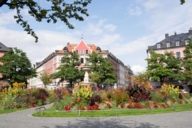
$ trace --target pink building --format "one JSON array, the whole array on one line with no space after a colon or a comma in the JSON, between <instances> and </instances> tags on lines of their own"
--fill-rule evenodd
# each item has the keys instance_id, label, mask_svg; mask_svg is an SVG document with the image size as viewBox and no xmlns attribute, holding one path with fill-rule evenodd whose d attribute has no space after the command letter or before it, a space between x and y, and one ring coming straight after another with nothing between
<instances>
[{"instance_id":1,"label":"pink building","mask_svg":"<svg viewBox=\"0 0 192 128\"><path fill-rule=\"evenodd\" d=\"M165 34L165 39L164 39L161 41L152 46L149 46L147 50L148 56L149 58L150 56L150 52L151 50L156 52L157 53L164 54L166 52L170 52L174 54L175 56L175 57L179 58L183 58L184 56L183 51L185 50L185 46L190 42L188 41L192 39L192 29L190 29L187 33L183 33L179 34L175 33L174 35L169 36L169 34Z\"/></svg>"},{"instance_id":2,"label":"pink building","mask_svg":"<svg viewBox=\"0 0 192 128\"><path fill-rule=\"evenodd\" d=\"M132 76L132 72L131 69L123 64L123 62L122 62L111 53L105 50L102 51L100 47L98 47L94 44L88 44L83 41L81 41L77 44L71 43L67 43L67 45L61 50L57 50L46 57L43 61L36 63L36 65L37 77L29 80L29 83L30 87L43 87L43 84L41 80L40 79L40 74L44 72L48 73L46 74L51 74L57 71L57 68L60 66L61 62L61 58L62 58L65 51L70 52L76 52L79 54L79 58L81 63L80 67L84 66L87 62L87 60L89 56L92 52L96 52L101 54L104 57L108 58L111 62L116 73L116 75L118 82L117 84L120 85L128 85L128 83L127 82L131 81L126 77L124 77L130 75L127 73L130 73ZM55 80L54 79L53 84L57 82L59 80ZM125 74L126 72L127 74ZM120 69L122 70L119 70Z\"/></svg>"}]
</instances>

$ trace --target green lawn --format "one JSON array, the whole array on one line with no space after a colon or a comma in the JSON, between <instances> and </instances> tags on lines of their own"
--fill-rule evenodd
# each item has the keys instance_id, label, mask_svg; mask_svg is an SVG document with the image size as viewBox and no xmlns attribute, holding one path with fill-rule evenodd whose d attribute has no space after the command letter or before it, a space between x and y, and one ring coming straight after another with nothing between
<instances>
[{"instance_id":1,"label":"green lawn","mask_svg":"<svg viewBox=\"0 0 192 128\"><path fill-rule=\"evenodd\" d=\"M0 114L9 113L16 111L16 109L10 109L12 110L9 109L7 110L0 110Z\"/></svg>"},{"instance_id":2,"label":"green lawn","mask_svg":"<svg viewBox=\"0 0 192 128\"><path fill-rule=\"evenodd\" d=\"M172 112L189 111L191 111L192 109L192 104L185 104L183 105L175 105L169 108L163 109L112 109L106 110L88 111L73 111L69 112L63 111L59 111L51 109L46 110L46 111L35 113L34 112L33 116L48 117L100 117L117 116L122 116L137 115L152 114L156 114Z\"/></svg>"}]
</instances>

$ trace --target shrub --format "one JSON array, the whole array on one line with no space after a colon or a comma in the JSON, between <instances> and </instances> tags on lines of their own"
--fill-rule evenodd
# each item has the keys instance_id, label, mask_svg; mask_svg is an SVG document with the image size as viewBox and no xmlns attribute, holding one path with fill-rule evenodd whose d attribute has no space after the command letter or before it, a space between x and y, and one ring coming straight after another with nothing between
<instances>
[{"instance_id":1,"label":"shrub","mask_svg":"<svg viewBox=\"0 0 192 128\"><path fill-rule=\"evenodd\" d=\"M150 95L152 101L159 102L164 102L165 100L164 96L158 91L152 91Z\"/></svg>"},{"instance_id":2,"label":"shrub","mask_svg":"<svg viewBox=\"0 0 192 128\"><path fill-rule=\"evenodd\" d=\"M148 100L150 99L150 91L146 89L142 86L134 85L135 86L130 86L127 88L127 92L129 96L134 102L138 102Z\"/></svg>"},{"instance_id":3,"label":"shrub","mask_svg":"<svg viewBox=\"0 0 192 128\"><path fill-rule=\"evenodd\" d=\"M93 94L92 89L90 85L76 85L73 90L73 96L77 98L81 98L87 100L89 100L92 96Z\"/></svg>"},{"instance_id":4,"label":"shrub","mask_svg":"<svg viewBox=\"0 0 192 128\"><path fill-rule=\"evenodd\" d=\"M92 96L89 100L88 104L91 106L96 104L97 103L101 103L101 97L98 95L96 94Z\"/></svg>"},{"instance_id":5,"label":"shrub","mask_svg":"<svg viewBox=\"0 0 192 128\"><path fill-rule=\"evenodd\" d=\"M14 109L16 105L15 98L15 96L10 95L12 94L8 94L4 96L0 102L1 102L2 109Z\"/></svg>"},{"instance_id":6,"label":"shrub","mask_svg":"<svg viewBox=\"0 0 192 128\"><path fill-rule=\"evenodd\" d=\"M108 99L107 92L104 90L100 90L98 93L98 94L101 98L101 102L107 101Z\"/></svg>"},{"instance_id":7,"label":"shrub","mask_svg":"<svg viewBox=\"0 0 192 128\"><path fill-rule=\"evenodd\" d=\"M116 105L117 106L123 103L128 101L128 96L127 92L123 89L118 89L114 90L113 100L114 98Z\"/></svg>"},{"instance_id":8,"label":"shrub","mask_svg":"<svg viewBox=\"0 0 192 128\"><path fill-rule=\"evenodd\" d=\"M64 110L66 106L70 106L70 109L72 105L71 104L71 100L72 100L70 96L66 96L63 100L56 101L53 106L56 110L63 110L64 107Z\"/></svg>"},{"instance_id":9,"label":"shrub","mask_svg":"<svg viewBox=\"0 0 192 128\"><path fill-rule=\"evenodd\" d=\"M33 96L34 96L36 100L36 104L41 105L45 105L47 99L49 95L47 91L44 89L37 89L33 92Z\"/></svg>"},{"instance_id":10,"label":"shrub","mask_svg":"<svg viewBox=\"0 0 192 128\"><path fill-rule=\"evenodd\" d=\"M71 94L69 90L69 89L62 87L63 88L58 88L54 90L54 94L52 94L56 96L54 97L58 100L60 100L64 98L64 96L69 96Z\"/></svg>"},{"instance_id":11,"label":"shrub","mask_svg":"<svg viewBox=\"0 0 192 128\"><path fill-rule=\"evenodd\" d=\"M174 85L170 84L163 84L160 90L160 91L165 98L168 99L177 100L179 97L179 87L175 87Z\"/></svg>"}]
</instances>

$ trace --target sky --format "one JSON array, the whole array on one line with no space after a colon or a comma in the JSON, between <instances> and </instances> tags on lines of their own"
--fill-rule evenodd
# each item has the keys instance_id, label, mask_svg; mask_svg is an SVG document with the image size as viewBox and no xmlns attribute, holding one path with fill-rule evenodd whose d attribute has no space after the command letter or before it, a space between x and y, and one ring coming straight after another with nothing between
<instances>
[{"instance_id":1,"label":"sky","mask_svg":"<svg viewBox=\"0 0 192 128\"><path fill-rule=\"evenodd\" d=\"M33 64L42 60L51 53L58 49L62 49L68 42L79 43L82 36L85 43L93 43L105 50L109 50L125 64L130 66L132 70L136 73L145 71L147 65L146 62L147 55L146 51L148 46L156 43L164 39L165 33L174 34L175 32L180 33L186 33L192 26L192 1L189 0L186 4L180 5L179 0L116 0L92 0L92 3L88 6L89 17L85 17L85 21L82 22L73 20L70 21L76 28L72 30L68 29L63 23L59 22L56 24L48 24L45 22L40 23L33 20L33 18L28 15L26 9L23 12L24 16L29 22L39 37L39 42L35 44L35 39L29 35L26 34L21 27L17 24L13 18L15 11L7 9L7 7L0 8L0 42L9 47L16 47L23 50L27 55Z\"/></svg>"}]
</instances>

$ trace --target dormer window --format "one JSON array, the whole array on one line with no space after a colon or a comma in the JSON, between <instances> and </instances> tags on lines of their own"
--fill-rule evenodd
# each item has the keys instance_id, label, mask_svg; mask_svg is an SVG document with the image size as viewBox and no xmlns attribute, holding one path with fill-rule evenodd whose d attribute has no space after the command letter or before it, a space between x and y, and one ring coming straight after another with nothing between
<instances>
[{"instance_id":1,"label":"dormer window","mask_svg":"<svg viewBox=\"0 0 192 128\"><path fill-rule=\"evenodd\" d=\"M176 46L180 46L180 41L176 41Z\"/></svg>"},{"instance_id":2,"label":"dormer window","mask_svg":"<svg viewBox=\"0 0 192 128\"><path fill-rule=\"evenodd\" d=\"M170 43L166 43L167 48L171 47L170 46Z\"/></svg>"},{"instance_id":3,"label":"dormer window","mask_svg":"<svg viewBox=\"0 0 192 128\"><path fill-rule=\"evenodd\" d=\"M189 40L185 40L185 45L188 45L189 44Z\"/></svg>"},{"instance_id":4,"label":"dormer window","mask_svg":"<svg viewBox=\"0 0 192 128\"><path fill-rule=\"evenodd\" d=\"M157 44L157 49L160 49L161 48L161 44Z\"/></svg>"}]
</instances>

